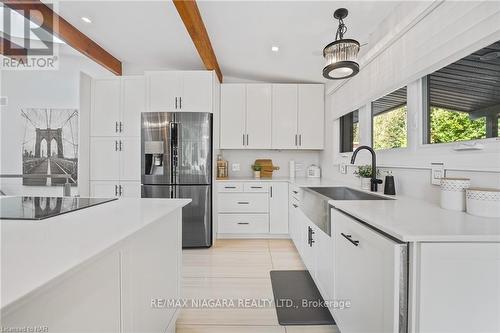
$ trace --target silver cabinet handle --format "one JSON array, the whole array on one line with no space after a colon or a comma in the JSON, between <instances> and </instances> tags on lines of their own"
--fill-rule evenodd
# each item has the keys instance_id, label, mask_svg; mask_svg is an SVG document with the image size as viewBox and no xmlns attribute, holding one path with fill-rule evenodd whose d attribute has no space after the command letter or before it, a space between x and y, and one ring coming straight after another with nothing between
<instances>
[{"instance_id":1,"label":"silver cabinet handle","mask_svg":"<svg viewBox=\"0 0 500 333\"><path fill-rule=\"evenodd\" d=\"M175 97L175 109L179 108L178 107L178 104L177 97Z\"/></svg>"},{"instance_id":2,"label":"silver cabinet handle","mask_svg":"<svg viewBox=\"0 0 500 333\"><path fill-rule=\"evenodd\" d=\"M247 133L246 138L246 144L248 147L249 143L249 136Z\"/></svg>"},{"instance_id":3,"label":"silver cabinet handle","mask_svg":"<svg viewBox=\"0 0 500 333\"><path fill-rule=\"evenodd\" d=\"M123 131L123 124L120 120L119 125L119 132L122 133Z\"/></svg>"},{"instance_id":4,"label":"silver cabinet handle","mask_svg":"<svg viewBox=\"0 0 500 333\"><path fill-rule=\"evenodd\" d=\"M118 133L119 129L118 121L115 121L115 133Z\"/></svg>"},{"instance_id":5,"label":"silver cabinet handle","mask_svg":"<svg viewBox=\"0 0 500 333\"><path fill-rule=\"evenodd\" d=\"M298 136L299 135L295 134L295 146L298 146Z\"/></svg>"},{"instance_id":6,"label":"silver cabinet handle","mask_svg":"<svg viewBox=\"0 0 500 333\"><path fill-rule=\"evenodd\" d=\"M249 223L247 222L239 222L236 224L241 225L249 225Z\"/></svg>"},{"instance_id":7,"label":"silver cabinet handle","mask_svg":"<svg viewBox=\"0 0 500 333\"><path fill-rule=\"evenodd\" d=\"M123 143L120 139L119 141L119 151L122 151L123 145Z\"/></svg>"},{"instance_id":8,"label":"silver cabinet handle","mask_svg":"<svg viewBox=\"0 0 500 333\"><path fill-rule=\"evenodd\" d=\"M180 100L179 107L181 110L182 108L182 97L179 97L179 102Z\"/></svg>"},{"instance_id":9,"label":"silver cabinet handle","mask_svg":"<svg viewBox=\"0 0 500 333\"><path fill-rule=\"evenodd\" d=\"M302 145L301 134L299 134L299 146L301 146Z\"/></svg>"},{"instance_id":10,"label":"silver cabinet handle","mask_svg":"<svg viewBox=\"0 0 500 333\"><path fill-rule=\"evenodd\" d=\"M270 198L273 198L273 188L274 187L270 186Z\"/></svg>"},{"instance_id":11,"label":"silver cabinet handle","mask_svg":"<svg viewBox=\"0 0 500 333\"><path fill-rule=\"evenodd\" d=\"M118 151L118 142L119 141L115 140L115 151Z\"/></svg>"},{"instance_id":12,"label":"silver cabinet handle","mask_svg":"<svg viewBox=\"0 0 500 333\"><path fill-rule=\"evenodd\" d=\"M298 194L298 191L294 191L296 190L292 191L294 194Z\"/></svg>"},{"instance_id":13,"label":"silver cabinet handle","mask_svg":"<svg viewBox=\"0 0 500 333\"><path fill-rule=\"evenodd\" d=\"M260 186L251 186L252 189L261 189L264 187Z\"/></svg>"},{"instance_id":14,"label":"silver cabinet handle","mask_svg":"<svg viewBox=\"0 0 500 333\"><path fill-rule=\"evenodd\" d=\"M245 202L242 201L238 202L237 203L237 204L241 204L241 205L245 204L245 205L249 204L249 202Z\"/></svg>"},{"instance_id":15,"label":"silver cabinet handle","mask_svg":"<svg viewBox=\"0 0 500 333\"><path fill-rule=\"evenodd\" d=\"M295 208L298 208L298 205L294 204L291 205Z\"/></svg>"},{"instance_id":16,"label":"silver cabinet handle","mask_svg":"<svg viewBox=\"0 0 500 333\"><path fill-rule=\"evenodd\" d=\"M245 146L245 134L242 135L243 139L243 146Z\"/></svg>"},{"instance_id":17,"label":"silver cabinet handle","mask_svg":"<svg viewBox=\"0 0 500 333\"><path fill-rule=\"evenodd\" d=\"M224 186L224 188L229 189L234 189L237 187L235 186Z\"/></svg>"},{"instance_id":18,"label":"silver cabinet handle","mask_svg":"<svg viewBox=\"0 0 500 333\"><path fill-rule=\"evenodd\" d=\"M115 189L115 196L118 196L118 185L114 185Z\"/></svg>"},{"instance_id":19,"label":"silver cabinet handle","mask_svg":"<svg viewBox=\"0 0 500 333\"><path fill-rule=\"evenodd\" d=\"M119 185L119 196L122 196L123 192L122 187L122 185Z\"/></svg>"}]
</instances>

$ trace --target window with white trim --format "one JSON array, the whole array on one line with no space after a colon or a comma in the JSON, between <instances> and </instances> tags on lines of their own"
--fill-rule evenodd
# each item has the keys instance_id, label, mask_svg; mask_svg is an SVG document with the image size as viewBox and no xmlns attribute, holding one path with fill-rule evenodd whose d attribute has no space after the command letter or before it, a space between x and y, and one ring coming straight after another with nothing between
<instances>
[{"instance_id":1,"label":"window with white trim","mask_svg":"<svg viewBox=\"0 0 500 333\"><path fill-rule=\"evenodd\" d=\"M498 137L500 122L499 118L500 112L500 41L481 49L431 74L424 78L424 107L426 113L424 143L446 143Z\"/></svg>"},{"instance_id":2,"label":"window with white trim","mask_svg":"<svg viewBox=\"0 0 500 333\"><path fill-rule=\"evenodd\" d=\"M372 102L372 144L374 149L381 149L402 148L407 147L407 88L405 86Z\"/></svg>"}]
</instances>

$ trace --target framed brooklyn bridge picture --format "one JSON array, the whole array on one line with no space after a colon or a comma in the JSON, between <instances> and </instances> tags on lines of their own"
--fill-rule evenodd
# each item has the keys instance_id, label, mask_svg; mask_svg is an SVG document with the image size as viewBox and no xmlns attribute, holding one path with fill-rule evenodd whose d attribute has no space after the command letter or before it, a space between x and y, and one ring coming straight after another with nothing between
<instances>
[{"instance_id":1,"label":"framed brooklyn bridge picture","mask_svg":"<svg viewBox=\"0 0 500 333\"><path fill-rule=\"evenodd\" d=\"M24 124L22 150L23 185L38 186L60 186L67 182L74 186L77 186L78 164L78 148L79 128L78 121L78 109L43 108L25 108L21 110L21 116Z\"/></svg>"}]
</instances>

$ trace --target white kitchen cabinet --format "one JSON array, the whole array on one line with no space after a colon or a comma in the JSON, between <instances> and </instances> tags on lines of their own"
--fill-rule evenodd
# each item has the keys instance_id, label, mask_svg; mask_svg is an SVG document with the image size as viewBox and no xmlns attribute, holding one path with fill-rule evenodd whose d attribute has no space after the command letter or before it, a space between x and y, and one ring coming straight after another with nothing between
<instances>
[{"instance_id":1,"label":"white kitchen cabinet","mask_svg":"<svg viewBox=\"0 0 500 333\"><path fill-rule=\"evenodd\" d=\"M119 180L120 157L119 148L119 140L114 137L90 137L90 180Z\"/></svg>"},{"instance_id":2,"label":"white kitchen cabinet","mask_svg":"<svg viewBox=\"0 0 500 333\"><path fill-rule=\"evenodd\" d=\"M269 232L272 234L288 234L289 232L288 223L289 225L288 216L288 183L284 182L272 182L269 188L269 212L270 228Z\"/></svg>"},{"instance_id":3,"label":"white kitchen cabinet","mask_svg":"<svg viewBox=\"0 0 500 333\"><path fill-rule=\"evenodd\" d=\"M179 98L182 93L182 73L178 71L169 71L167 72L153 72L147 73L147 96L148 106L147 110L153 112L169 112L178 111L179 103L180 103Z\"/></svg>"},{"instance_id":4,"label":"white kitchen cabinet","mask_svg":"<svg viewBox=\"0 0 500 333\"><path fill-rule=\"evenodd\" d=\"M294 84L273 84L272 101L272 149L297 149L298 141L298 130L297 126L298 114L298 85Z\"/></svg>"},{"instance_id":5,"label":"white kitchen cabinet","mask_svg":"<svg viewBox=\"0 0 500 333\"><path fill-rule=\"evenodd\" d=\"M121 123L120 132L121 136L132 137L140 137L141 125L141 114L145 109L146 105L145 94L145 80L143 76L136 77L126 77L122 79L122 96L123 103L121 115Z\"/></svg>"},{"instance_id":6,"label":"white kitchen cabinet","mask_svg":"<svg viewBox=\"0 0 500 333\"><path fill-rule=\"evenodd\" d=\"M304 84L302 85L298 85L298 149L324 149L324 86L320 84Z\"/></svg>"},{"instance_id":7,"label":"white kitchen cabinet","mask_svg":"<svg viewBox=\"0 0 500 333\"><path fill-rule=\"evenodd\" d=\"M119 150L118 152L120 157L119 170L119 176L121 181L140 181L141 169L141 163L140 159L141 149L140 139L135 137L124 137L119 139Z\"/></svg>"},{"instance_id":8,"label":"white kitchen cabinet","mask_svg":"<svg viewBox=\"0 0 500 333\"><path fill-rule=\"evenodd\" d=\"M400 321L400 306L403 313L402 319L406 317L406 301L403 297L406 293L406 286L404 282L406 262L406 249L403 244L398 243L363 225L352 218L335 209L331 209L332 220L335 224L334 243L334 257L335 263L334 282L334 298L340 300L350 300L350 306L349 310L334 308L333 312L337 325L342 332L400 332L400 326L405 327L404 319Z\"/></svg>"},{"instance_id":9,"label":"white kitchen cabinet","mask_svg":"<svg viewBox=\"0 0 500 333\"><path fill-rule=\"evenodd\" d=\"M197 112L212 112L212 100L213 92L212 88L213 76L213 72L209 71L183 71L183 94L181 95L180 108L182 111Z\"/></svg>"},{"instance_id":10,"label":"white kitchen cabinet","mask_svg":"<svg viewBox=\"0 0 500 333\"><path fill-rule=\"evenodd\" d=\"M213 80L213 71L160 71L158 72L146 72L147 88L147 110L153 112L179 112L183 111L190 112L212 112Z\"/></svg>"},{"instance_id":11,"label":"white kitchen cabinet","mask_svg":"<svg viewBox=\"0 0 500 333\"><path fill-rule=\"evenodd\" d=\"M91 117L90 136L117 136L119 132L120 111L121 103L121 82L119 78L112 78L108 79L93 80L93 94L91 112Z\"/></svg>"},{"instance_id":12,"label":"white kitchen cabinet","mask_svg":"<svg viewBox=\"0 0 500 333\"><path fill-rule=\"evenodd\" d=\"M221 87L221 104L220 147L222 149L245 149L246 113L246 86L243 84L223 84Z\"/></svg>"},{"instance_id":13,"label":"white kitchen cabinet","mask_svg":"<svg viewBox=\"0 0 500 333\"><path fill-rule=\"evenodd\" d=\"M92 100L90 136L95 137L140 136L140 115L145 109L145 87L144 78L140 76L125 77L104 79L97 79L93 80L93 89Z\"/></svg>"},{"instance_id":14,"label":"white kitchen cabinet","mask_svg":"<svg viewBox=\"0 0 500 333\"><path fill-rule=\"evenodd\" d=\"M282 182L267 181L257 182L253 181L247 182L226 182L225 181L217 183L217 196L218 234L223 236L234 235L238 237L254 237L258 235L261 237L282 237L288 235L288 182Z\"/></svg>"},{"instance_id":15,"label":"white kitchen cabinet","mask_svg":"<svg viewBox=\"0 0 500 333\"><path fill-rule=\"evenodd\" d=\"M122 197L141 198L141 182L125 181L90 181L90 192L92 197L108 198L113 197Z\"/></svg>"},{"instance_id":16,"label":"white kitchen cabinet","mask_svg":"<svg viewBox=\"0 0 500 333\"><path fill-rule=\"evenodd\" d=\"M324 299L333 299L334 289L333 291L334 281L334 255L335 251L334 246L334 242L328 234L317 228L313 237L314 242L313 244L313 248L315 260L315 277L318 289L319 289Z\"/></svg>"},{"instance_id":17,"label":"white kitchen cabinet","mask_svg":"<svg viewBox=\"0 0 500 333\"><path fill-rule=\"evenodd\" d=\"M270 84L247 84L246 89L246 149L270 149L272 136L271 133L272 115L271 111L272 107L272 101L271 97L272 93L272 88Z\"/></svg>"}]
</instances>

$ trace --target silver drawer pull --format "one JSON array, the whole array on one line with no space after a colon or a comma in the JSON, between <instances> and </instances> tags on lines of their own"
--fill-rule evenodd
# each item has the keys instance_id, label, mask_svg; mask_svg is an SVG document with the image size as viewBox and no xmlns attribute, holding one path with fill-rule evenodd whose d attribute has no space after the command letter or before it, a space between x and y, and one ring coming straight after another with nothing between
<instances>
[{"instance_id":1,"label":"silver drawer pull","mask_svg":"<svg viewBox=\"0 0 500 333\"><path fill-rule=\"evenodd\" d=\"M249 204L249 202L236 202L239 204Z\"/></svg>"},{"instance_id":2,"label":"silver drawer pull","mask_svg":"<svg viewBox=\"0 0 500 333\"><path fill-rule=\"evenodd\" d=\"M293 191L294 194L298 194L298 191Z\"/></svg>"},{"instance_id":3,"label":"silver drawer pull","mask_svg":"<svg viewBox=\"0 0 500 333\"><path fill-rule=\"evenodd\" d=\"M291 205L295 208L298 208L298 205L294 204Z\"/></svg>"},{"instance_id":4,"label":"silver drawer pull","mask_svg":"<svg viewBox=\"0 0 500 333\"><path fill-rule=\"evenodd\" d=\"M236 224L241 225L249 225L249 222L239 222Z\"/></svg>"},{"instance_id":5,"label":"silver drawer pull","mask_svg":"<svg viewBox=\"0 0 500 333\"><path fill-rule=\"evenodd\" d=\"M260 186L251 186L252 189L261 189L264 187Z\"/></svg>"},{"instance_id":6,"label":"silver drawer pull","mask_svg":"<svg viewBox=\"0 0 500 333\"><path fill-rule=\"evenodd\" d=\"M235 186L224 186L224 188L229 189L234 189L237 187Z\"/></svg>"}]
</instances>

